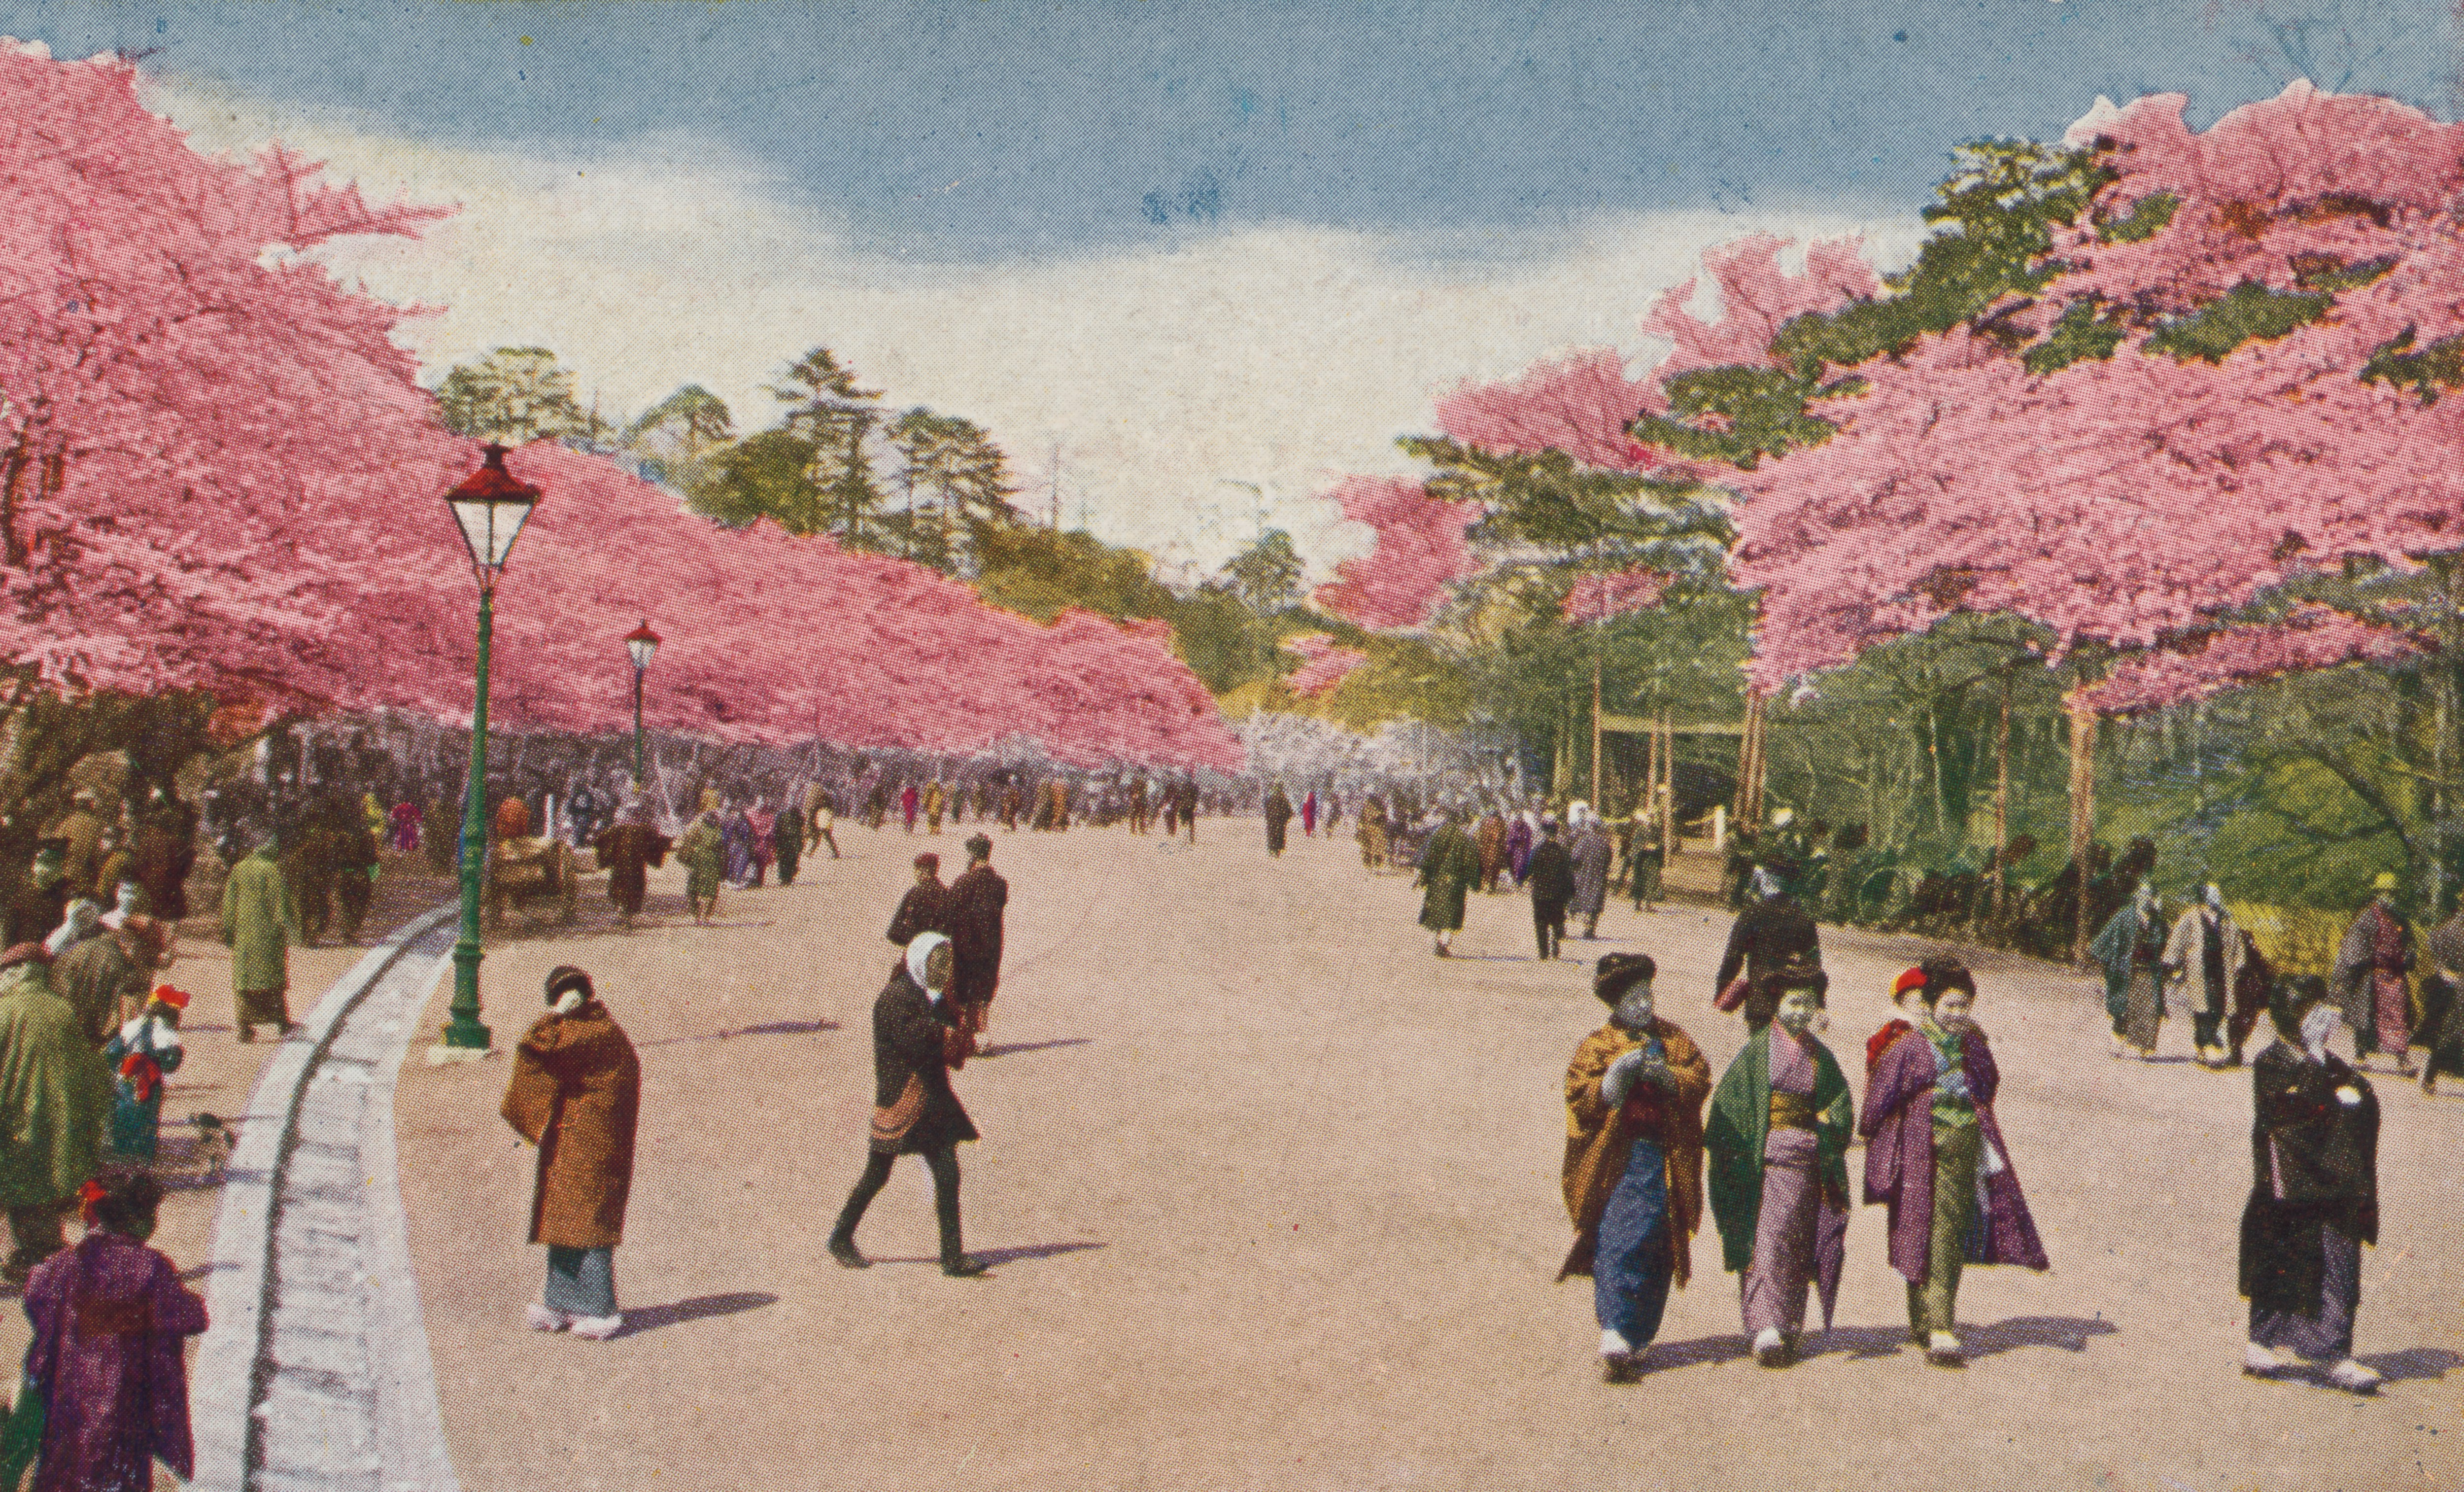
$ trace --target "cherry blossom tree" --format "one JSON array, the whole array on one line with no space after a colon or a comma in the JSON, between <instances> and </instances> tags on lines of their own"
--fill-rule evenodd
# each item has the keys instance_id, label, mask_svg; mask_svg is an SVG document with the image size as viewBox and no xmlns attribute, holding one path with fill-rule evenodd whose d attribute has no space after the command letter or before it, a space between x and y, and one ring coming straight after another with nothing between
<instances>
[{"instance_id":1,"label":"cherry blossom tree","mask_svg":"<svg viewBox=\"0 0 2464 1492\"><path fill-rule=\"evenodd\" d=\"M1352 476L1341 480L1326 494L1339 505L1347 520L1371 527L1376 542L1371 555L1338 563L1334 580L1318 588L1313 598L1319 605L1364 627L1401 630L1424 625L1451 584L1478 569L1464 530L1481 516L1462 504L1431 498L1422 483L1402 478Z\"/></svg>"},{"instance_id":2,"label":"cherry blossom tree","mask_svg":"<svg viewBox=\"0 0 2464 1492\"><path fill-rule=\"evenodd\" d=\"M1349 673L1369 661L1368 653L1336 645L1329 634L1319 632L1286 638L1280 646L1303 659L1302 666L1283 679L1285 687L1295 696L1309 698L1331 692Z\"/></svg>"}]
</instances>

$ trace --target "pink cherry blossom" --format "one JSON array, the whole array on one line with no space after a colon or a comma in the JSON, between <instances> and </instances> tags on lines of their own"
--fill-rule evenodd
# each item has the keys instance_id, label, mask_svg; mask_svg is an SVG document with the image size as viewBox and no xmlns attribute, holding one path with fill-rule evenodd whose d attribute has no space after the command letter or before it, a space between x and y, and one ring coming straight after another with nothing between
<instances>
[{"instance_id":1,"label":"pink cherry blossom","mask_svg":"<svg viewBox=\"0 0 2464 1492\"><path fill-rule=\"evenodd\" d=\"M1577 575L1561 607L1562 616L1570 625L1595 622L1657 605L1665 592L1666 577L1657 571L1639 566L1621 571L1602 574L1587 573Z\"/></svg>"},{"instance_id":2,"label":"pink cherry blossom","mask_svg":"<svg viewBox=\"0 0 2464 1492\"><path fill-rule=\"evenodd\" d=\"M1627 377L1621 357L1613 348L1594 347L1532 363L1519 379L1494 384L1463 383L1437 400L1438 424L1444 433L1463 444L1500 453L1537 454L1553 449L1581 463L1608 471L1641 472L1656 464L1656 453L1628 435L1625 428L1645 407L1654 386L1649 380Z\"/></svg>"},{"instance_id":3,"label":"pink cherry blossom","mask_svg":"<svg viewBox=\"0 0 2464 1492\"><path fill-rule=\"evenodd\" d=\"M1360 625L1375 629L1419 627L1425 625L1449 585L1479 569L1464 532L1481 516L1474 506L1430 498L1421 483L1401 478L1353 475L1344 478L1325 494L1339 504L1347 519L1369 526L1376 536L1373 553L1338 563L1335 580L1316 589L1315 603Z\"/></svg>"},{"instance_id":4,"label":"pink cherry blossom","mask_svg":"<svg viewBox=\"0 0 2464 1492\"><path fill-rule=\"evenodd\" d=\"M1294 695L1306 698L1319 696L1332 691L1350 672L1369 661L1366 652L1335 645L1330 635L1322 632L1286 638L1280 646L1304 659L1303 666L1283 679L1284 686Z\"/></svg>"}]
</instances>

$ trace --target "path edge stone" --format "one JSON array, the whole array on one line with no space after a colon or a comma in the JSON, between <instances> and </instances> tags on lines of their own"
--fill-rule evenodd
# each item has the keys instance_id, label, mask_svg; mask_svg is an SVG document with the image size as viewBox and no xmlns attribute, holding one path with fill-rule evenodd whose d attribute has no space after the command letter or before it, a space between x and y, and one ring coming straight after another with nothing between
<instances>
[{"instance_id":1,"label":"path edge stone","mask_svg":"<svg viewBox=\"0 0 2464 1492\"><path fill-rule=\"evenodd\" d=\"M273 1213L280 1164L291 1149L306 1078L331 1044L337 1027L412 945L458 913L458 906L449 905L421 914L370 951L324 994L298 1038L281 1042L252 1091L228 1162L207 1265L209 1326L198 1351L190 1396L197 1473L188 1485L210 1492L245 1492L253 1410L265 1357L265 1309L273 1264ZM419 1356L426 1357L425 1327L416 1312L414 1284L412 1323L420 1328ZM385 1133L391 1138L391 1083L387 1083ZM396 1228L401 1227L399 1187L392 1192Z\"/></svg>"}]
</instances>

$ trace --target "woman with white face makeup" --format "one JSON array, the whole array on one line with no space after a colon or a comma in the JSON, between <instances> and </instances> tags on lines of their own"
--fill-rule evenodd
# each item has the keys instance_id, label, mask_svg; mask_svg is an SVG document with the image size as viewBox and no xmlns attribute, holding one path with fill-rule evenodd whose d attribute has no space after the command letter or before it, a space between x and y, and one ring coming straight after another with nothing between
<instances>
[{"instance_id":1,"label":"woman with white face makeup","mask_svg":"<svg viewBox=\"0 0 2464 1492\"><path fill-rule=\"evenodd\" d=\"M2242 1371L2253 1376L2273 1376L2289 1367L2280 1350L2326 1367L2329 1381L2354 1393L2374 1392L2381 1375L2352 1358L2354 1322L2359 1300L2361 1245L2378 1241L2376 1154L2381 1111L2367 1080L2328 1048L2329 1037L2343 1020L2324 980L2313 975L2281 978L2271 995L2270 1013L2278 1037L2255 1062L2254 1187L2242 1218L2238 1288L2251 1302L2251 1321Z\"/></svg>"},{"instance_id":2,"label":"woman with white face makeup","mask_svg":"<svg viewBox=\"0 0 2464 1492\"><path fill-rule=\"evenodd\" d=\"M1563 1173L1564 1197L1577 1235L1558 1277L1593 1276L1604 1376L1611 1382L1631 1381L1660 1326L1671 1286L1683 1287L1689 1277L1692 1238L1700 1223L1703 1193L1702 1108L1711 1087L1708 1064L1683 1030L1655 1014L1652 982L1657 966L1646 954L1611 954L1598 960L1593 991L1612 1010L1608 1022L1582 1042L1570 1064L1565 1084L1568 1134Z\"/></svg>"},{"instance_id":3,"label":"woman with white face makeup","mask_svg":"<svg viewBox=\"0 0 2464 1492\"><path fill-rule=\"evenodd\" d=\"M1855 1110L1846 1081L1834 1056L1815 1033L1820 972L1781 970L1767 976L1762 997L1773 1011L1773 1020L1752 1034L1720 1082L1705 1127L1709 1199L1722 1240L1725 1265L1739 1276L1744 1326L1758 1363L1780 1368L1794 1360L1805 1321L1809 1285L1819 1277L1827 1330L1836 1302L1846 1229L1848 1196L1844 1153L1853 1132Z\"/></svg>"}]
</instances>

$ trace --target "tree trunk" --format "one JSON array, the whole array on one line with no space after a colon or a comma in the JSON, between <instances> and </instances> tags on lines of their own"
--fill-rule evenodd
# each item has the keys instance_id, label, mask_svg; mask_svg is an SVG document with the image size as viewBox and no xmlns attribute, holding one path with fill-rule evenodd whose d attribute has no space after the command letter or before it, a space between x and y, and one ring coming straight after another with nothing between
<instances>
[{"instance_id":1,"label":"tree trunk","mask_svg":"<svg viewBox=\"0 0 2464 1492\"><path fill-rule=\"evenodd\" d=\"M2071 724L2071 761L2070 789L2072 860L2077 875L2075 926L2071 958L2074 964L2084 964L2090 936L2089 857L2094 823L2094 765L2099 714L2084 699L2082 689L2075 688L2066 700Z\"/></svg>"},{"instance_id":2,"label":"tree trunk","mask_svg":"<svg viewBox=\"0 0 2464 1492\"><path fill-rule=\"evenodd\" d=\"M1994 801L1994 856L1990 910L1991 917L1997 923L2002 916L2007 890L2009 845L2010 735L2011 729L2012 675L2006 670L2002 676L1996 735L1996 781Z\"/></svg>"},{"instance_id":3,"label":"tree trunk","mask_svg":"<svg viewBox=\"0 0 2464 1492\"><path fill-rule=\"evenodd\" d=\"M1605 815L1605 799L1603 795L1601 705L1601 663L1597 650L1597 640L1595 634L1594 666L1592 679L1591 782L1594 812Z\"/></svg>"}]
</instances>

